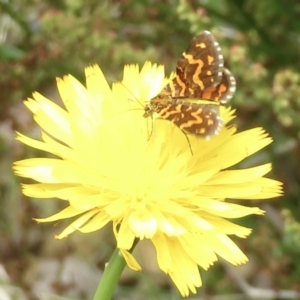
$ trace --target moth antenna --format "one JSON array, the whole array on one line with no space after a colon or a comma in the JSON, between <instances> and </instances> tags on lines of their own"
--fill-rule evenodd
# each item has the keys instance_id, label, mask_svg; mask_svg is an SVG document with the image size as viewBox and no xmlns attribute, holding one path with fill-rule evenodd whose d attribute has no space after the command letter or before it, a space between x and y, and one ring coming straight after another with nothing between
<instances>
[{"instance_id":1,"label":"moth antenna","mask_svg":"<svg viewBox=\"0 0 300 300\"><path fill-rule=\"evenodd\" d=\"M145 109L145 105L141 104L143 103L139 101L139 100L126 85L121 81L117 82L119 83L133 96L134 100L138 102L141 106L141 108L142 106L144 110ZM132 99L127 99L130 100ZM136 108L135 110L137 110Z\"/></svg>"},{"instance_id":2,"label":"moth antenna","mask_svg":"<svg viewBox=\"0 0 300 300\"><path fill-rule=\"evenodd\" d=\"M131 91L123 82L119 81L118 83L119 83L133 96L134 100L138 102L141 106L141 108L142 106L144 111L145 111L145 107L147 107L141 103L143 102L139 101L139 100ZM153 118L151 115L151 131L149 135L148 140L149 141L152 135L153 131L153 126L154 128L153 122ZM141 109L131 109L131 111L136 110L143 110ZM147 121L147 125L148 127L148 123ZM128 100L130 100L129 98Z\"/></svg>"}]
</instances>

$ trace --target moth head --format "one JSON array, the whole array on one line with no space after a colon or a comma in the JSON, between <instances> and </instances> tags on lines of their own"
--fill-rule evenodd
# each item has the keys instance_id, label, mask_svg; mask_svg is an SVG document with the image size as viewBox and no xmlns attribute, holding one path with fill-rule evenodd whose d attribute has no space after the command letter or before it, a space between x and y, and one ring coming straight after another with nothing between
<instances>
[{"instance_id":1,"label":"moth head","mask_svg":"<svg viewBox=\"0 0 300 300\"><path fill-rule=\"evenodd\" d=\"M151 116L153 113L153 109L151 104L149 104L145 106L143 117L145 118Z\"/></svg>"}]
</instances>

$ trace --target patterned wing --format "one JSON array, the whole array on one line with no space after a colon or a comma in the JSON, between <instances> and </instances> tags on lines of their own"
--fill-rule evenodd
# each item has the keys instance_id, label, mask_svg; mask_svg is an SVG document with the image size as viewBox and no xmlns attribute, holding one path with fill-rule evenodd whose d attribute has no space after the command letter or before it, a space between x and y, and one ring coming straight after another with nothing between
<instances>
[{"instance_id":1,"label":"patterned wing","mask_svg":"<svg viewBox=\"0 0 300 300\"><path fill-rule=\"evenodd\" d=\"M224 62L220 47L218 43L210 32L205 31L194 37L187 49L177 63L176 71L177 75L171 83L164 88L164 93L169 94L174 98L194 98L210 100L225 103L231 98L235 91L235 82L234 78L228 70L224 68Z\"/></svg>"},{"instance_id":2,"label":"patterned wing","mask_svg":"<svg viewBox=\"0 0 300 300\"><path fill-rule=\"evenodd\" d=\"M236 83L235 79L231 73L228 69L224 69L223 73L222 74L222 78L220 82L217 86L213 86L202 91L199 90L194 93L196 93L195 97L202 99L210 100L220 102L224 104L230 100L235 92L236 88Z\"/></svg>"},{"instance_id":3,"label":"patterned wing","mask_svg":"<svg viewBox=\"0 0 300 300\"><path fill-rule=\"evenodd\" d=\"M157 113L162 117L174 123L182 130L209 139L215 135L218 134L223 124L223 122L219 114L219 106L215 104L194 104L174 99L167 104L159 106L157 108Z\"/></svg>"},{"instance_id":4,"label":"patterned wing","mask_svg":"<svg viewBox=\"0 0 300 300\"><path fill-rule=\"evenodd\" d=\"M174 79L166 88L167 91L171 93L172 97L194 97L198 92L218 85L221 81L224 64L223 56L219 44L211 33L207 31L205 31L194 37L186 50L178 61L176 69L177 76Z\"/></svg>"}]
</instances>

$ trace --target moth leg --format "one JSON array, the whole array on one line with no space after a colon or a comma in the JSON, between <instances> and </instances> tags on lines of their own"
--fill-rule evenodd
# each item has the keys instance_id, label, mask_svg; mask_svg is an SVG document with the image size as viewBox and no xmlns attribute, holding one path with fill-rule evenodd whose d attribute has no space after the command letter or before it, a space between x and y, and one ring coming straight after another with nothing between
<instances>
[{"instance_id":1,"label":"moth leg","mask_svg":"<svg viewBox=\"0 0 300 300\"><path fill-rule=\"evenodd\" d=\"M178 127L185 136L189 146L190 151L192 156L194 155L193 152L191 144L189 139L187 133Z\"/></svg>"},{"instance_id":2,"label":"moth leg","mask_svg":"<svg viewBox=\"0 0 300 300\"><path fill-rule=\"evenodd\" d=\"M149 134L149 130L148 125L149 123L147 118L147 126L148 136L148 140L147 140L148 142L151 138L153 133L154 128L153 130L154 126L153 117L151 114L151 130Z\"/></svg>"}]
</instances>

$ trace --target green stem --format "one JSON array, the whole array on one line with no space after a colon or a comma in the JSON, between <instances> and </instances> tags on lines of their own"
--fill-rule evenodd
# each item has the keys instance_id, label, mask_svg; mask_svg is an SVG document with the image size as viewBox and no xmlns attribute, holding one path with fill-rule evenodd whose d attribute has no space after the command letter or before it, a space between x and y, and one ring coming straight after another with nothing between
<instances>
[{"instance_id":1,"label":"green stem","mask_svg":"<svg viewBox=\"0 0 300 300\"><path fill-rule=\"evenodd\" d=\"M116 248L110 260L105 269L95 294L93 300L111 300L116 286L123 271L125 266L126 266L126 262L118 248ZM134 248L137 243L137 239L132 248L129 252L132 252Z\"/></svg>"},{"instance_id":2,"label":"green stem","mask_svg":"<svg viewBox=\"0 0 300 300\"><path fill-rule=\"evenodd\" d=\"M102 277L99 284L93 299L96 300L111 300L112 298L113 293L121 275L126 264L126 263L123 257L118 248L116 248L110 260L105 269Z\"/></svg>"}]
</instances>

